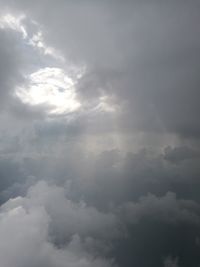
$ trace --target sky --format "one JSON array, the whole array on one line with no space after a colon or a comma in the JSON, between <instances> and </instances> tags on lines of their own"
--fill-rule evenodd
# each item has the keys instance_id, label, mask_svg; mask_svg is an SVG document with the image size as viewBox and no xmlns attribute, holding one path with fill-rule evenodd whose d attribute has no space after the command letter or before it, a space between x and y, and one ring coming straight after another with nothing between
<instances>
[{"instance_id":1,"label":"sky","mask_svg":"<svg viewBox=\"0 0 200 267\"><path fill-rule=\"evenodd\" d=\"M56 0L0 0L0 263L1 267L194 267L200 266L200 106L199 72L200 66L200 2L196 0L140 0L125 1L113 0Z\"/></svg>"}]
</instances>

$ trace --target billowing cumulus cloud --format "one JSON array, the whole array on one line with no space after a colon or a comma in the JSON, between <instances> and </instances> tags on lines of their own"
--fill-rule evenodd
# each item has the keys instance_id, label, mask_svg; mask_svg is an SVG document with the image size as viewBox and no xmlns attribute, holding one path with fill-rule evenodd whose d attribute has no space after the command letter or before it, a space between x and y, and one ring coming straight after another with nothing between
<instances>
[{"instance_id":1,"label":"billowing cumulus cloud","mask_svg":"<svg viewBox=\"0 0 200 267\"><path fill-rule=\"evenodd\" d=\"M45 182L41 182L31 188L26 197L19 197L8 201L1 207L0 218L0 235L2 240L0 244L1 252L0 251L1 264L6 267L28 266L56 266L60 267L69 266L98 266L104 267L113 266L112 260L107 260L98 256L97 252L92 254L90 247L94 242L91 234L101 231L112 230L115 225L115 220L112 216L101 213L92 208L87 207L83 204L76 204L66 199L63 194L63 189L52 186L48 186ZM68 242L58 247L53 243L54 239L54 234L57 238L57 231L62 231L62 237ZM81 237L82 232L86 235L82 241Z\"/></svg>"}]
</instances>

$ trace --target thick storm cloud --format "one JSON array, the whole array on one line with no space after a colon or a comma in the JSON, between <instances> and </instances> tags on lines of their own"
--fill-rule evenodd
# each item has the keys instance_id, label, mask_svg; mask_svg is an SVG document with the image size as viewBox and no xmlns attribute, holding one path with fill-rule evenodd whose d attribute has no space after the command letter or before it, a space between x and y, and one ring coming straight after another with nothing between
<instances>
[{"instance_id":1,"label":"thick storm cloud","mask_svg":"<svg viewBox=\"0 0 200 267\"><path fill-rule=\"evenodd\" d=\"M0 266L5 267L114 267L198 267L200 263L200 199L199 195L200 181L200 136L199 103L200 33L199 26L200 4L197 0L187 1L170 1L144 0L120 1L116 0L106 1L91 0L75 1L68 0L50 1L0 0L0 183Z\"/></svg>"}]
</instances>

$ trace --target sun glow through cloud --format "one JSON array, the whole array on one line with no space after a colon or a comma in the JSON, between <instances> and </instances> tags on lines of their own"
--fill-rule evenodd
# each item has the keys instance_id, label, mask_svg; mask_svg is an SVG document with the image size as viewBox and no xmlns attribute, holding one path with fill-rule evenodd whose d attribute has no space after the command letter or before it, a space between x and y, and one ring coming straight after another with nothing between
<instances>
[{"instance_id":1,"label":"sun glow through cloud","mask_svg":"<svg viewBox=\"0 0 200 267\"><path fill-rule=\"evenodd\" d=\"M52 115L59 114L64 114L72 112L77 110L80 106L76 96L75 83L74 78L72 79L68 76L62 68L54 67L48 67L48 63L45 67L41 68L34 72L30 74L25 76L26 83L20 87L16 87L15 95L25 104L32 105L30 106L44 105L47 113ZM59 50L53 47L48 45L45 41L43 35L40 25L36 22L32 20L28 21L34 26L35 30L34 32L30 32L26 24L27 17L23 14L19 16L14 16L16 15L8 13L0 16L0 29L10 29L21 34L21 37L24 44L31 47L37 50L41 56L49 56L57 63L64 63L65 59ZM79 78L77 73L77 79Z\"/></svg>"},{"instance_id":2,"label":"sun glow through cloud","mask_svg":"<svg viewBox=\"0 0 200 267\"><path fill-rule=\"evenodd\" d=\"M32 106L39 105L46 105L50 114L62 114L71 112L75 111L80 108L80 104L77 99L76 94L75 88L75 84L72 79L68 77L62 69L58 68L52 68L46 67L37 71L33 73L28 77L29 83L28 85L23 87L17 88L16 93L17 97L23 102Z\"/></svg>"}]
</instances>

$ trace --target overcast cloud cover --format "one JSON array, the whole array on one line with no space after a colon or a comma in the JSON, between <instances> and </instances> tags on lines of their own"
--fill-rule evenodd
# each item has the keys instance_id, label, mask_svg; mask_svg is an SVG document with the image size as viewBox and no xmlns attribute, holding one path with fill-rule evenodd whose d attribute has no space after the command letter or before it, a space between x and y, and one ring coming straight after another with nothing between
<instances>
[{"instance_id":1,"label":"overcast cloud cover","mask_svg":"<svg viewBox=\"0 0 200 267\"><path fill-rule=\"evenodd\" d=\"M200 2L195 0L188 1L136 0L129 1L67 0L27 0L0 0L0 267L190 267L200 267L200 104L200 75Z\"/></svg>"}]
</instances>

